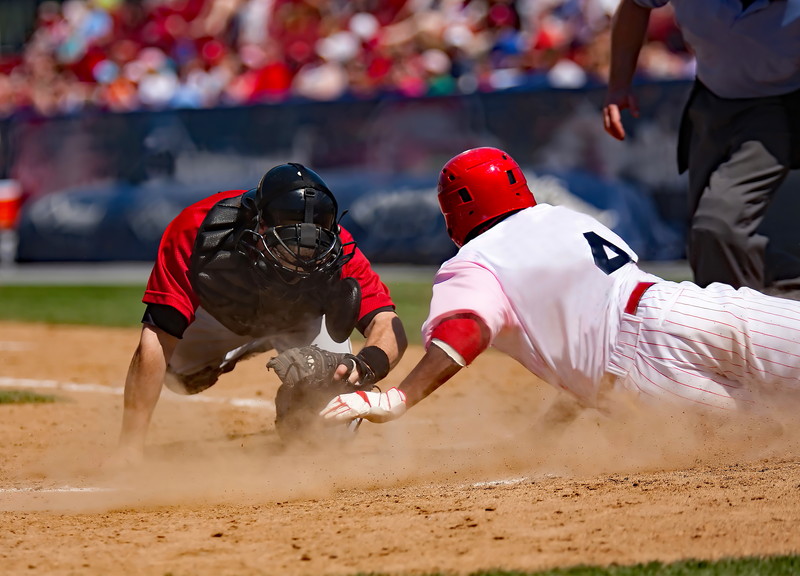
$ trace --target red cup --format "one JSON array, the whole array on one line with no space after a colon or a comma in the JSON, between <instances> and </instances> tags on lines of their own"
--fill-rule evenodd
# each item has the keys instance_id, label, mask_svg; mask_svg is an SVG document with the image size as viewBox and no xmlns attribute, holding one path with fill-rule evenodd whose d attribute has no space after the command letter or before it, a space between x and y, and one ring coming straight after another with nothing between
<instances>
[{"instance_id":1,"label":"red cup","mask_svg":"<svg viewBox=\"0 0 800 576\"><path fill-rule=\"evenodd\" d=\"M0 230L8 230L14 228L17 220L22 202L22 188L19 182L12 180L0 180Z\"/></svg>"}]
</instances>

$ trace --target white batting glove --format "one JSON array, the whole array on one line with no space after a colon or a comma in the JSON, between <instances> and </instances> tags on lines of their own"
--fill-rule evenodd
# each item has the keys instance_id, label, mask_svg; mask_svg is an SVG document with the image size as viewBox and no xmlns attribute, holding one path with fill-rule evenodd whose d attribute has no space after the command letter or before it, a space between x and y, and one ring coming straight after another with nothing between
<instances>
[{"instance_id":1,"label":"white batting glove","mask_svg":"<svg viewBox=\"0 0 800 576\"><path fill-rule=\"evenodd\" d=\"M326 420L336 422L347 422L360 417L375 423L387 422L398 418L405 413L407 409L405 393L395 387L384 393L359 391L340 395L331 400L328 404L319 414Z\"/></svg>"}]
</instances>

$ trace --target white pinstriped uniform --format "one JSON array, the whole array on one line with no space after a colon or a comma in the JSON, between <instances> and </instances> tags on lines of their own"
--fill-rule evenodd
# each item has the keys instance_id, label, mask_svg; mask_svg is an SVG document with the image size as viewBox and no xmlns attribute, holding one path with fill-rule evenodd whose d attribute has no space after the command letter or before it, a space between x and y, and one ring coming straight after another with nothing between
<instances>
[{"instance_id":1,"label":"white pinstriped uniform","mask_svg":"<svg viewBox=\"0 0 800 576\"><path fill-rule=\"evenodd\" d=\"M771 408L769 399L784 392L792 393L800 399L800 302L766 296L748 288L735 289L725 284L713 284L703 289L692 283L659 282L647 290L641 298L636 315L624 314L620 329L619 344L611 354L610 370L623 376L622 384L647 396L671 400L684 400L701 405L724 409L744 408L757 410Z\"/></svg>"},{"instance_id":2,"label":"white pinstriped uniform","mask_svg":"<svg viewBox=\"0 0 800 576\"><path fill-rule=\"evenodd\" d=\"M766 408L774 393L789 394L800 400L800 302L769 297L745 288L737 290L719 283L703 289L691 283L668 282L638 269L635 253L616 234L592 218L565 208L540 204L517 213L470 241L436 273L429 316L422 329L426 347L439 320L455 313L471 312L481 318L490 330L492 346L514 358L546 382L569 391L591 406L597 402L600 388L611 381L648 401L688 403L700 409ZM645 291L633 313L625 310L632 293L641 282L656 283Z\"/></svg>"}]
</instances>

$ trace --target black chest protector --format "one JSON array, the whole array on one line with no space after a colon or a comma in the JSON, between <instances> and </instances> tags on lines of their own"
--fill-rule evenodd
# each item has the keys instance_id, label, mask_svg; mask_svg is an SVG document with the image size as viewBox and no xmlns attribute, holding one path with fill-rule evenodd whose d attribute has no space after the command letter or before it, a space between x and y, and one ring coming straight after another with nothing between
<instances>
[{"instance_id":1,"label":"black chest protector","mask_svg":"<svg viewBox=\"0 0 800 576\"><path fill-rule=\"evenodd\" d=\"M270 266L252 262L236 248L241 233L252 226L255 215L241 206L242 195L221 200L213 206L199 227L190 264L190 280L202 307L228 329L239 335L258 337L288 330L297 325L325 315L328 332L338 342L346 341L355 326L360 308L360 286L354 278L341 278L341 271L336 271L333 276L319 275L303 278L296 284L286 284Z\"/></svg>"}]
</instances>

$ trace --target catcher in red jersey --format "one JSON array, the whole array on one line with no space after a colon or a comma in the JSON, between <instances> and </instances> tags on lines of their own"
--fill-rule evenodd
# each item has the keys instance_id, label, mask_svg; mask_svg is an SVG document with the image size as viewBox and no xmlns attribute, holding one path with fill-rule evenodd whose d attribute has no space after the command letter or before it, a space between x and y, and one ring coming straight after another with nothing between
<instances>
[{"instance_id":1,"label":"catcher in red jersey","mask_svg":"<svg viewBox=\"0 0 800 576\"><path fill-rule=\"evenodd\" d=\"M750 289L715 283L703 288L689 282L669 282L639 269L636 255L620 237L591 217L562 207L536 203L519 166L508 154L495 148L477 148L461 153L446 163L439 176L438 197L449 235L460 251L441 266L435 277L429 315L421 330L427 353L398 386L384 392L356 391L336 396L320 414L326 419L341 423L360 417L377 423L393 420L437 389L491 346L517 360L540 379L570 394L585 406L609 408L608 400L635 397L638 404L689 408L706 413L768 415L800 400L800 302L765 295Z\"/></svg>"},{"instance_id":2,"label":"catcher in red jersey","mask_svg":"<svg viewBox=\"0 0 800 576\"><path fill-rule=\"evenodd\" d=\"M310 434L319 409L339 392L369 389L397 364L408 344L388 290L339 220L337 200L319 175L301 164L287 163L270 169L254 189L219 192L184 209L166 228L142 301L146 304L140 340L130 365L125 384L123 418L118 449L112 460L117 464L137 463L143 456L146 433L163 384L180 394L196 394L214 385L221 374L231 371L240 359L272 350L279 354L267 363L282 380L276 399L276 426L283 439ZM356 328L367 338L359 354L352 354L349 336Z\"/></svg>"}]
</instances>

